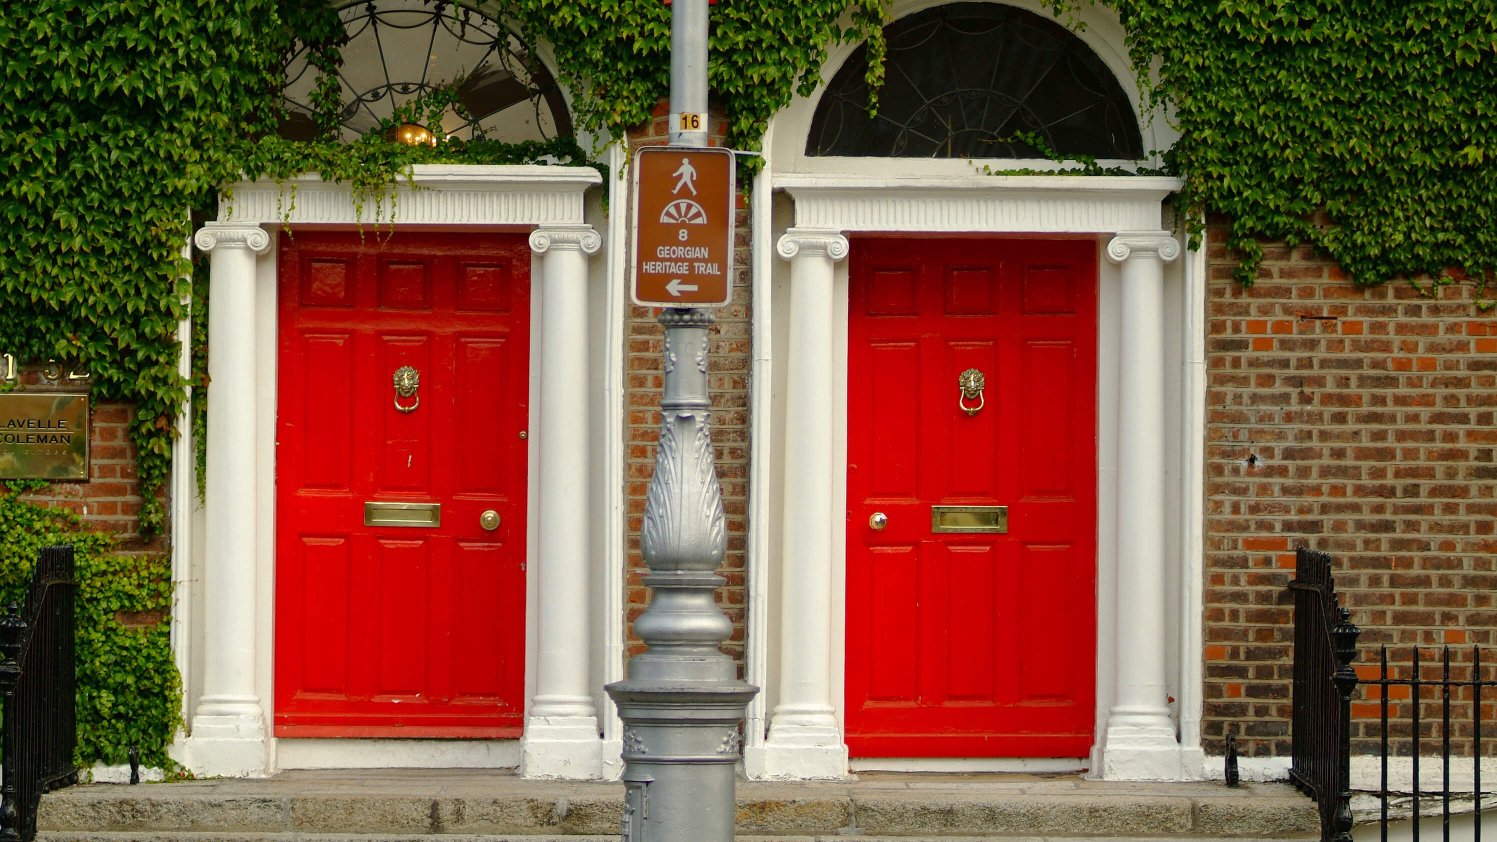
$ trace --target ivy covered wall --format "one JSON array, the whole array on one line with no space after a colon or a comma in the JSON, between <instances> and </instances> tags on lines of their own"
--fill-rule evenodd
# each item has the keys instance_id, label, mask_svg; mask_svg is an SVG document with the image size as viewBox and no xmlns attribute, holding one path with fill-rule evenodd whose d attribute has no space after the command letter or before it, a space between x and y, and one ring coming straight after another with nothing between
<instances>
[{"instance_id":1,"label":"ivy covered wall","mask_svg":"<svg viewBox=\"0 0 1497 842\"><path fill-rule=\"evenodd\" d=\"M0 10L0 51L8 58L0 98L7 133L0 199L0 330L7 351L28 359L56 358L92 372L99 398L131 400L147 505L142 524L160 526L155 492L166 475L173 428L187 385L177 373L177 324L185 312L189 213L240 174L286 174L306 168L373 186L413 159L510 161L527 153L452 143L426 150L385 144L290 144L271 137L278 105L282 55L300 38L318 46L322 63L336 64L339 27L331 6L317 0L262 0L206 5L185 0L41 0ZM1393 4L1368 0L1115 0L1137 64L1153 82L1149 94L1172 113L1183 136L1166 160L1186 181L1185 204L1230 216L1232 245L1247 256L1240 278L1250 280L1259 237L1312 243L1335 259L1359 285L1460 270L1483 284L1497 267L1497 8L1461 0ZM876 59L885 8L879 0L723 0L713 8L710 74L714 104L729 116L728 143L754 149L771 115L815 81L829 44L872 37ZM516 0L484 7L505 17L532 42L548 45L574 97L579 124L619 136L643 122L668 89L669 8L656 0ZM1056 0L1061 17L1077 0Z\"/></svg>"},{"instance_id":2,"label":"ivy covered wall","mask_svg":"<svg viewBox=\"0 0 1497 842\"><path fill-rule=\"evenodd\" d=\"M1186 204L1231 218L1228 245L1245 253L1236 278L1249 284L1261 253L1260 239L1310 243L1338 263L1356 285L1373 285L1402 276L1440 283L1449 269L1474 278L1483 291L1497 269L1497 4L1464 0L1421 0L1395 3L1367 0L1117 0L1134 60L1141 69L1156 69L1154 95L1171 109L1182 138L1168 156L1169 167L1186 178Z\"/></svg>"}]
</instances>

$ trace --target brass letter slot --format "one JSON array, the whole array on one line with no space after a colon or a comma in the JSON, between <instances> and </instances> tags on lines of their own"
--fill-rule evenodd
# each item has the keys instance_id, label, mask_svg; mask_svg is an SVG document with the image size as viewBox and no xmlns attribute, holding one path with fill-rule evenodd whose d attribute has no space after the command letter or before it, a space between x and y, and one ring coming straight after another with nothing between
<instances>
[{"instance_id":1,"label":"brass letter slot","mask_svg":"<svg viewBox=\"0 0 1497 842\"><path fill-rule=\"evenodd\" d=\"M931 532L936 533L1007 533L1007 506L931 506Z\"/></svg>"},{"instance_id":2,"label":"brass letter slot","mask_svg":"<svg viewBox=\"0 0 1497 842\"><path fill-rule=\"evenodd\" d=\"M441 518L441 503L415 503L366 501L364 511L364 526L415 527L434 528L440 526Z\"/></svg>"}]
</instances>

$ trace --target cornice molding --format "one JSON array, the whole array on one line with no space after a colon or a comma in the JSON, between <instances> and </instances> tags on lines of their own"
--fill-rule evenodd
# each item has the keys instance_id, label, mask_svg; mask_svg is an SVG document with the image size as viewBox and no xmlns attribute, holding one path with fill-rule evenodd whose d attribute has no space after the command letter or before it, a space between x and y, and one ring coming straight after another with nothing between
<instances>
[{"instance_id":1,"label":"cornice molding","mask_svg":"<svg viewBox=\"0 0 1497 842\"><path fill-rule=\"evenodd\" d=\"M226 191L220 203L219 219L229 223L258 224L433 224L503 226L567 225L583 223L585 191L601 182L600 173L589 167L541 166L416 165L412 168L409 180L399 179L383 199L356 196L350 185L325 181L313 173L281 181L263 180L236 184Z\"/></svg>"},{"instance_id":2,"label":"cornice molding","mask_svg":"<svg viewBox=\"0 0 1497 842\"><path fill-rule=\"evenodd\" d=\"M1157 177L1095 177L1067 176L863 177L845 174L787 174L774 177L774 187L790 194L795 202L795 226L809 228L829 228L847 232L926 232L1110 234L1127 230L1157 229L1162 223L1161 203L1182 186L1178 179Z\"/></svg>"}]
</instances>

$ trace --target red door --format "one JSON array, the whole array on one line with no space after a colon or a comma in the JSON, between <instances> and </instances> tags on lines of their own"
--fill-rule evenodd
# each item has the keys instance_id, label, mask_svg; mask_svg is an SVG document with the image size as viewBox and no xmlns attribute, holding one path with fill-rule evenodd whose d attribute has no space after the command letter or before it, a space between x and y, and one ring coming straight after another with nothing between
<instances>
[{"instance_id":1,"label":"red door","mask_svg":"<svg viewBox=\"0 0 1497 842\"><path fill-rule=\"evenodd\" d=\"M1081 757L1091 748L1094 715L1096 483L1096 246L1090 242L1060 241L865 239L852 247L849 316L846 730L854 756ZM986 387L971 398L962 393L958 381L969 368L982 372Z\"/></svg>"},{"instance_id":2,"label":"red door","mask_svg":"<svg viewBox=\"0 0 1497 842\"><path fill-rule=\"evenodd\" d=\"M280 237L277 463L275 731L278 736L516 737L523 712L529 288L530 253L523 235L299 231ZM419 384L395 388L398 370L413 370Z\"/></svg>"}]
</instances>

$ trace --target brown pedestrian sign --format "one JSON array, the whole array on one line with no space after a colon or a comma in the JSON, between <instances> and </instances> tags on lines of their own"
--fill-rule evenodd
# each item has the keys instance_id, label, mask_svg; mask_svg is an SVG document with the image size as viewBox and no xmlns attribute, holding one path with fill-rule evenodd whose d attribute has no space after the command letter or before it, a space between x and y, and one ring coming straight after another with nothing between
<instances>
[{"instance_id":1,"label":"brown pedestrian sign","mask_svg":"<svg viewBox=\"0 0 1497 842\"><path fill-rule=\"evenodd\" d=\"M642 146L634 155L633 204L634 212L632 300L638 305L662 307L720 307L730 302L735 208L734 161L732 150L720 148Z\"/></svg>"}]
</instances>

